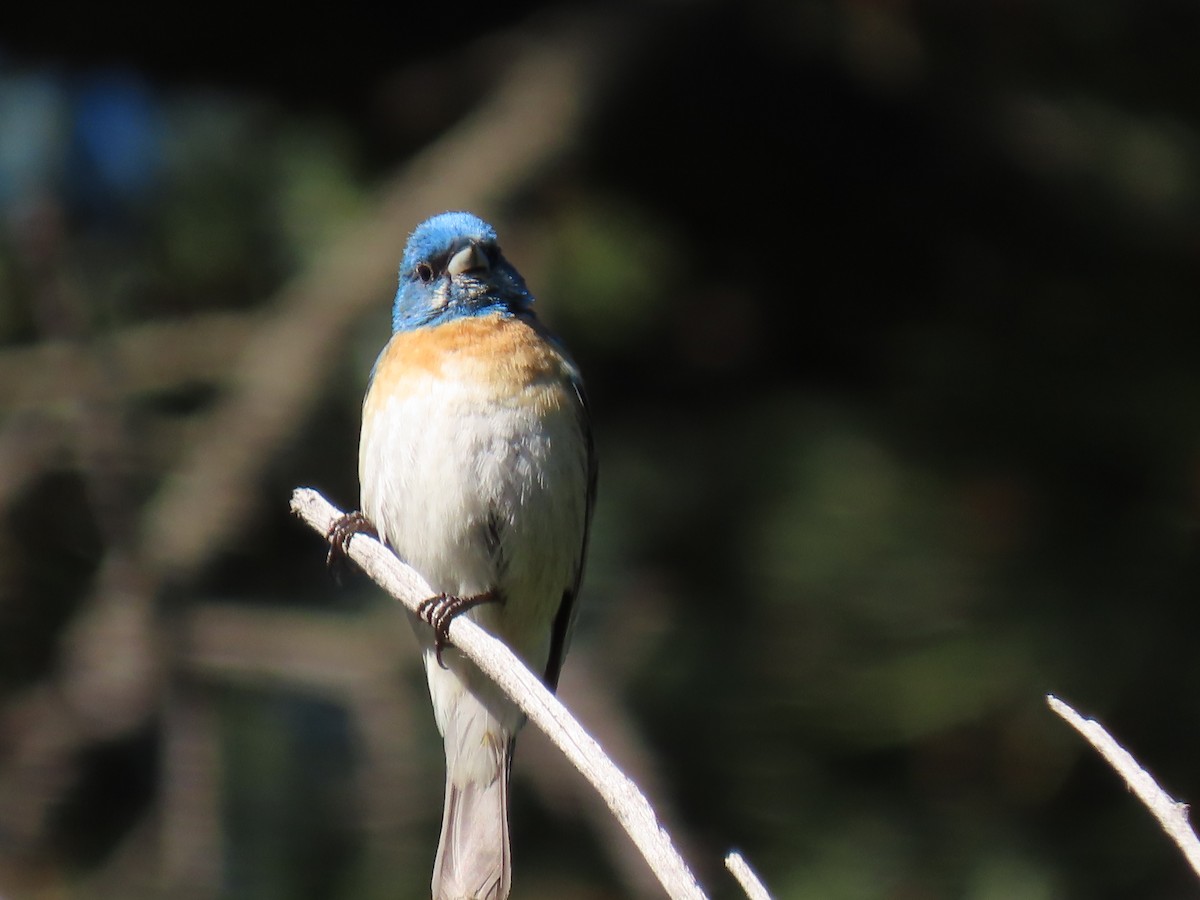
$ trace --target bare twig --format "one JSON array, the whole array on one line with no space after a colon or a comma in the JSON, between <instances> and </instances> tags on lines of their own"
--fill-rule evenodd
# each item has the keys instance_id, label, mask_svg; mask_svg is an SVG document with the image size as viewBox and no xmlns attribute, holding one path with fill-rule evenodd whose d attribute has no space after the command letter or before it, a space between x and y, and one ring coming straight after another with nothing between
<instances>
[{"instance_id":1,"label":"bare twig","mask_svg":"<svg viewBox=\"0 0 1200 900\"><path fill-rule=\"evenodd\" d=\"M725 864L727 869L743 889L749 900L771 900L770 894L762 882L739 851L729 852L725 858Z\"/></svg>"},{"instance_id":2,"label":"bare twig","mask_svg":"<svg viewBox=\"0 0 1200 900\"><path fill-rule=\"evenodd\" d=\"M1180 849L1195 873L1200 876L1200 843L1188 820L1188 806L1171 798L1129 752L1116 742L1097 721L1084 718L1067 704L1052 695L1047 695L1047 701L1051 709L1088 741L1125 781L1127 785L1158 821L1163 829Z\"/></svg>"},{"instance_id":3,"label":"bare twig","mask_svg":"<svg viewBox=\"0 0 1200 900\"><path fill-rule=\"evenodd\" d=\"M455 646L506 691L528 716L560 749L597 790L642 853L671 898L702 898L706 897L642 793L532 672L502 642L462 615L451 622L449 635ZM415 613L421 601L435 593L422 578L374 539L360 534L352 537L348 555L376 582ZM292 496L292 509L323 536L342 513L311 489L297 489Z\"/></svg>"},{"instance_id":4,"label":"bare twig","mask_svg":"<svg viewBox=\"0 0 1200 900\"><path fill-rule=\"evenodd\" d=\"M668 800L669 792L663 784L661 765L638 732L627 711L617 702L606 666L599 665L595 646L574 646L558 687L557 695L582 721L586 721L591 732L654 803L659 820L674 834L684 858L694 858L687 834L674 825L681 819ZM599 848L607 855L628 896L639 897L655 896L657 888L655 877L642 860L637 848L622 838L620 825L609 813L606 807L575 774L550 741L525 741L519 754L525 765L514 768L514 776L525 776L545 806L564 816L577 816L591 828Z\"/></svg>"}]
</instances>

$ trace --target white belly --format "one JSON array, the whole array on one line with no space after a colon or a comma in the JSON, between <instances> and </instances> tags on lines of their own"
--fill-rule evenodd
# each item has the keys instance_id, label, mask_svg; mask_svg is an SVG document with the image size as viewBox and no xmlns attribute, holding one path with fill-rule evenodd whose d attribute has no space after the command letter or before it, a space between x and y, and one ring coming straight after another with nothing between
<instances>
[{"instance_id":1,"label":"white belly","mask_svg":"<svg viewBox=\"0 0 1200 900\"><path fill-rule=\"evenodd\" d=\"M365 418L359 455L363 511L378 529L381 538L438 591L463 598L498 589L504 602L478 607L474 617L507 641L538 672L545 666L552 623L565 590L573 586L582 548L587 488L586 445L574 403L538 403L534 392L570 390L560 385L538 385L500 399L457 381L423 374L398 397L375 398L372 416Z\"/></svg>"}]
</instances>

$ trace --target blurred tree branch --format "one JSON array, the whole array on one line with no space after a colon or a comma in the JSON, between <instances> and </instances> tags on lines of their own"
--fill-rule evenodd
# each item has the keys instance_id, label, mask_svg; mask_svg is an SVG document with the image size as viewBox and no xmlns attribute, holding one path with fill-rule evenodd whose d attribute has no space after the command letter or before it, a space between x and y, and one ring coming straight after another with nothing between
<instances>
[{"instance_id":1,"label":"blurred tree branch","mask_svg":"<svg viewBox=\"0 0 1200 900\"><path fill-rule=\"evenodd\" d=\"M326 699L348 710L362 753L354 774L366 845L362 866L368 879L389 879L403 864L396 834L414 832L426 818L421 813L425 780L420 775L412 718L417 706L410 682L395 675L409 629L391 610L350 615L286 609L255 609L236 604L208 603L191 610L181 631L185 638L180 661L190 675L206 684L244 684L261 689L270 685ZM174 851L196 868L203 862L205 842L216 834L201 832L194 841L191 808L216 801L220 790L220 759L203 757L212 736L194 727L174 741L168 751L186 755L178 772L184 787L176 792L177 808L164 810L167 827L175 823ZM208 884L218 885L220 873L210 866ZM193 704L204 704L201 698L190 698ZM199 754L204 765L193 764Z\"/></svg>"},{"instance_id":2,"label":"blurred tree branch","mask_svg":"<svg viewBox=\"0 0 1200 900\"><path fill-rule=\"evenodd\" d=\"M570 146L593 95L601 61L608 57L609 42L597 39L596 22L574 19L556 35L530 44L482 107L416 157L383 188L373 214L348 232L315 261L314 267L280 292L264 322L246 344L229 390L172 478L147 511L142 527L144 556L154 568L182 575L193 572L218 542L232 534L229 525L246 513L255 493L245 490L321 391L336 361L348 327L391 290L395 277L398 237L431 212L456 207L487 208L502 199Z\"/></svg>"},{"instance_id":3,"label":"blurred tree branch","mask_svg":"<svg viewBox=\"0 0 1200 900\"><path fill-rule=\"evenodd\" d=\"M142 323L102 335L84 344L77 340L49 339L32 346L8 348L0 351L0 412L43 411L78 401L79 385L91 383L103 374L97 367L96 349L102 346L112 368L121 374L115 386L123 400L135 394L171 389L184 384L206 384L222 381L258 324L256 313L218 313L190 315L187 319Z\"/></svg>"},{"instance_id":4,"label":"blurred tree branch","mask_svg":"<svg viewBox=\"0 0 1200 900\"><path fill-rule=\"evenodd\" d=\"M41 683L8 700L0 724L7 741L0 771L0 826L26 856L44 845L52 810L76 779L82 747L126 733L145 722L169 697L163 686L168 648L156 617L156 598L168 584L187 584L233 535L256 506L254 484L326 389L350 325L390 291L402 236L428 213L451 207L489 208L503 200L569 150L619 45L605 38L605 21L575 16L553 21L542 31L511 34L514 60L476 110L420 153L382 187L373 211L313 261L311 268L282 289L262 315L212 318L195 322L140 326L106 343L53 333L41 347L0 353L0 375L20 373L21 389L0 388L0 407L25 410L0 438L0 454L17 463L0 482L9 498L46 468L60 440L77 439L85 467L132 459L116 451L123 438L86 410L65 429L35 417L59 401L73 406L128 400L128 390L165 385L215 367L224 390L190 437L185 454L144 507L134 510L106 554L61 643L55 670ZM97 368L118 370L129 365L120 384L97 383ZM69 433L74 428L103 427L95 439ZM164 875L168 888L190 878L186 865L175 877ZM112 498L101 478L92 502ZM190 855L176 847L171 858L185 860ZM38 260L53 277L54 260Z\"/></svg>"}]
</instances>

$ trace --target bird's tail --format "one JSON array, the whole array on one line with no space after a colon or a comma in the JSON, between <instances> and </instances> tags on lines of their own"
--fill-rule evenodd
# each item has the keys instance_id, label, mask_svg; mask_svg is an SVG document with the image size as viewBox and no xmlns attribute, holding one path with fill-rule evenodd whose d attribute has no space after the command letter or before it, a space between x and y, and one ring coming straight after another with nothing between
<instances>
[{"instance_id":1,"label":"bird's tail","mask_svg":"<svg viewBox=\"0 0 1200 900\"><path fill-rule=\"evenodd\" d=\"M504 900L508 897L511 883L511 860L508 819L508 758L492 782L483 785L473 782L458 786L448 776L441 836L433 872L432 893L434 900Z\"/></svg>"}]
</instances>

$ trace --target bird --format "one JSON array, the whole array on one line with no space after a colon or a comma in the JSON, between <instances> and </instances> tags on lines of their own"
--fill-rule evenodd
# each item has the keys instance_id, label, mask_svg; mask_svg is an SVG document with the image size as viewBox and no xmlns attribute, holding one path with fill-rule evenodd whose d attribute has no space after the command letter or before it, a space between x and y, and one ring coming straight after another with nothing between
<instances>
[{"instance_id":1,"label":"bird","mask_svg":"<svg viewBox=\"0 0 1200 900\"><path fill-rule=\"evenodd\" d=\"M360 509L339 519L330 530L331 553L358 532L372 532L438 592L419 607L425 623L414 617L436 723L445 743L446 783L442 825L431 885L433 900L502 900L510 893L512 872L508 814L509 778L515 739L524 719L518 708L449 643L447 631L454 616L467 615L504 642L555 691L575 619L595 496L597 466L588 405L579 369L560 341L534 316L532 295L520 273L502 254L494 228L470 212L452 211L430 217L414 229L403 251L392 313L392 335L374 364L363 404L359 452Z\"/></svg>"}]
</instances>

